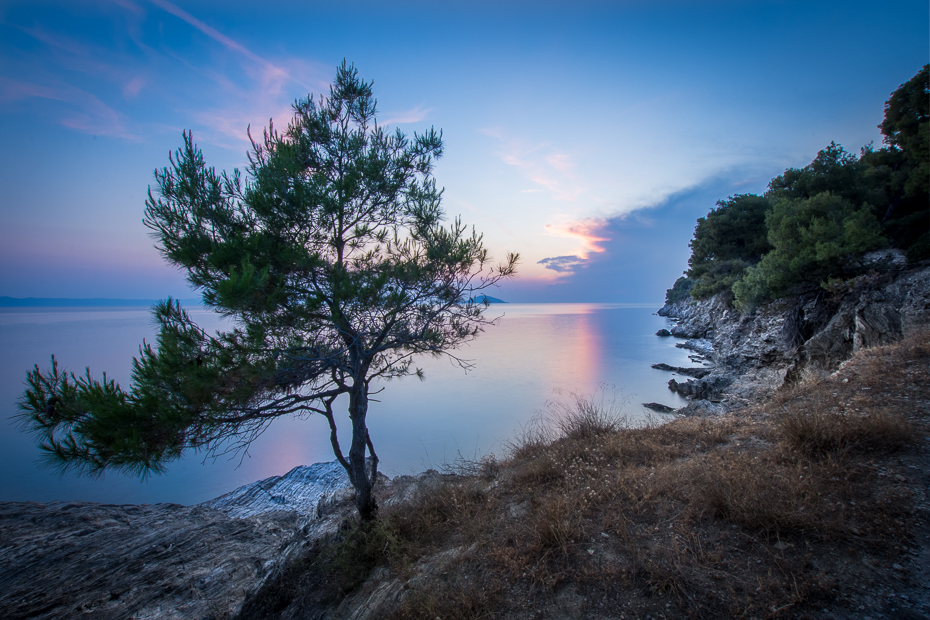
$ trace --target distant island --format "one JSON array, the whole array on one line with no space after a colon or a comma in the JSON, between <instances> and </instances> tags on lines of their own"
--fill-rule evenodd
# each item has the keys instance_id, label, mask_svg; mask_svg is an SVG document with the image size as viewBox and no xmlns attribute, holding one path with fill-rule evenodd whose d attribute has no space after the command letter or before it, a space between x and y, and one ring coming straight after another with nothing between
<instances>
[{"instance_id":1,"label":"distant island","mask_svg":"<svg viewBox=\"0 0 930 620\"><path fill-rule=\"evenodd\" d=\"M495 303L509 303L497 298L482 294L472 298L470 301L477 303L486 303L490 304Z\"/></svg>"},{"instance_id":2,"label":"distant island","mask_svg":"<svg viewBox=\"0 0 930 620\"><path fill-rule=\"evenodd\" d=\"M151 306L159 300L153 299L123 299L101 298L17 298L5 296L0 296L0 307L115 307L138 306ZM201 305L201 299L180 299L181 305Z\"/></svg>"}]
</instances>

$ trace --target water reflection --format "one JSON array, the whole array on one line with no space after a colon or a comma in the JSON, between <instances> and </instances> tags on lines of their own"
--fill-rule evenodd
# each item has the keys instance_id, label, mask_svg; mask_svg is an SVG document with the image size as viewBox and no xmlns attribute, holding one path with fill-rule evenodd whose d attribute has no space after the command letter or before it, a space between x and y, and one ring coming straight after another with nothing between
<instances>
[{"instance_id":1,"label":"water reflection","mask_svg":"<svg viewBox=\"0 0 930 620\"><path fill-rule=\"evenodd\" d=\"M556 389L591 395L600 383L614 385L630 399L632 417L645 415L638 403L655 401L678 407L684 402L666 389L669 374L649 368L651 364L690 365L685 351L675 348L673 340L653 336L668 321L652 314L655 307L596 304L512 304L492 306L490 314L503 315L500 322L456 354L475 364L468 373L445 357L420 359L427 378L422 383L413 378L379 384L385 391L373 397L368 424L384 470L390 475L414 472L453 460L460 453L468 458L506 451L506 442L543 410ZM86 500L110 502L197 502L207 500L248 482L285 473L296 465L332 460L326 422L321 417L277 419L243 456L208 459L196 453L170 466L169 474L144 482L109 474L104 481L68 476L62 479L34 464L39 454L34 442L8 419L22 390L26 372L34 363L45 365L53 352L65 367L79 372L87 365L97 377L103 371L124 385L129 381L130 362L144 338L151 342L156 333L148 309L94 309L0 310L0 402L4 427L0 432L0 500ZM194 319L210 332L225 325L214 313L194 308ZM339 434L344 446L349 444L348 432ZM348 430L347 415L342 413L341 427ZM345 411L345 403L337 402L337 410Z\"/></svg>"}]
</instances>

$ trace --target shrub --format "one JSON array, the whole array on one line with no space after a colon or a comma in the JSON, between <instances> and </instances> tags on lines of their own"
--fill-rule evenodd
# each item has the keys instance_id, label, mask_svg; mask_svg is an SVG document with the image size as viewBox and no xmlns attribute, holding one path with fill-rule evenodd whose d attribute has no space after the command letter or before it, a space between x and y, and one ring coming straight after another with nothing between
<instances>
[{"instance_id":1,"label":"shrub","mask_svg":"<svg viewBox=\"0 0 930 620\"><path fill-rule=\"evenodd\" d=\"M699 218L690 246L692 250L687 276L696 282L691 296L701 299L730 288L744 268L759 261L770 249L766 227L766 213L770 206L766 198L750 194L730 196L726 201L718 201L716 208L711 210L706 217Z\"/></svg>"},{"instance_id":2,"label":"shrub","mask_svg":"<svg viewBox=\"0 0 930 620\"><path fill-rule=\"evenodd\" d=\"M847 199L829 192L824 192L807 199L788 199L777 201L768 217L769 240L774 248L756 266L748 270L732 288L737 306L742 308L761 299L773 299L789 293L799 286L814 286L832 276L850 276L862 271L862 265L855 260L865 252L886 246L879 223L868 204L857 206Z\"/></svg>"},{"instance_id":3,"label":"shrub","mask_svg":"<svg viewBox=\"0 0 930 620\"><path fill-rule=\"evenodd\" d=\"M677 278L672 288L666 290L665 304L673 304L681 299L689 296L694 285L694 281L685 276Z\"/></svg>"}]
</instances>

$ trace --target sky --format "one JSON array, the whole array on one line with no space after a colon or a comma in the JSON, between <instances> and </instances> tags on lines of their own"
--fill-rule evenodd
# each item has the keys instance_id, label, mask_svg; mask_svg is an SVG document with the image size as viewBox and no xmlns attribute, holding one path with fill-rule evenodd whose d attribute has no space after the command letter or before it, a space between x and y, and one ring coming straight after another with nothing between
<instances>
[{"instance_id":1,"label":"sky","mask_svg":"<svg viewBox=\"0 0 930 620\"><path fill-rule=\"evenodd\" d=\"M871 142L879 147L883 105L893 91L919 71L930 55L930 8L925 0L819 2L815 0L623 1L332 2L131 0L0 1L0 127L6 146L0 154L0 297L196 298L180 272L165 264L142 222L147 189L189 129L209 164L222 171L245 166L249 144L246 130L287 124L294 99L325 92L344 58L374 87L381 124L409 133L441 128L446 152L434 170L446 213L481 232L492 257L520 252L519 276L488 294L513 302L658 302L686 266L695 220L731 194L763 193L769 180L787 168L804 166L833 140L853 153Z\"/></svg>"}]
</instances>

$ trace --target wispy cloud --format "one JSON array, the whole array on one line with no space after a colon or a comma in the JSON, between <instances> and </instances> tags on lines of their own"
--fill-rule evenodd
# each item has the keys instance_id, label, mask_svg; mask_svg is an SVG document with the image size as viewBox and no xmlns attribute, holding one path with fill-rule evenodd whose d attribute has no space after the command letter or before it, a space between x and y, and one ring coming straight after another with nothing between
<instances>
[{"instance_id":1,"label":"wispy cloud","mask_svg":"<svg viewBox=\"0 0 930 620\"><path fill-rule=\"evenodd\" d=\"M574 175L575 163L572 156L545 142L532 144L516 138L508 137L506 132L498 127L483 128L481 132L499 141L500 145L497 153L503 162L520 170L527 179L539 187L523 191L542 190L551 193L555 199L566 201L577 201L587 190L586 186Z\"/></svg>"},{"instance_id":2,"label":"wispy cloud","mask_svg":"<svg viewBox=\"0 0 930 620\"><path fill-rule=\"evenodd\" d=\"M247 127L263 127L273 118L290 119L293 99L312 90L323 92L328 85L328 78L318 65L294 58L271 61L254 52L245 45L226 35L167 0L148 0L154 5L183 21L233 53L234 60L250 80L244 83L232 79L224 73L201 67L175 56L192 70L210 80L220 88L222 104L188 112L200 123L219 134L214 141L221 136L241 145L248 141L245 131Z\"/></svg>"},{"instance_id":3,"label":"wispy cloud","mask_svg":"<svg viewBox=\"0 0 930 620\"><path fill-rule=\"evenodd\" d=\"M379 121L380 125L385 126L393 124L405 124L421 122L426 119L432 108L423 109L422 106L418 106L413 109L408 111L398 112L389 115L385 120Z\"/></svg>"},{"instance_id":4,"label":"wispy cloud","mask_svg":"<svg viewBox=\"0 0 930 620\"><path fill-rule=\"evenodd\" d=\"M47 86L13 80L0 76L0 101L9 102L31 98L38 98L62 102L68 104L68 110L60 119L61 124L71 129L84 133L121 138L136 141L139 137L126 129L122 116L93 95L77 88L66 85Z\"/></svg>"},{"instance_id":5,"label":"wispy cloud","mask_svg":"<svg viewBox=\"0 0 930 620\"><path fill-rule=\"evenodd\" d=\"M140 104L159 107L167 114L178 113L185 128L198 129L201 140L238 150L247 144L246 127L264 127L271 118L290 119L293 100L310 92L323 92L329 84L330 69L294 56L269 59L169 0L148 0L143 6L132 0L111 0L116 11L106 11L104 19L116 20L110 29L113 38L83 36L45 24L40 18L29 24L4 24L30 37L39 45L7 48L0 74L5 80L0 97L7 101L33 97L62 102L56 111L59 123L73 130L130 139L152 132L160 132L164 124L159 113L143 115L137 109ZM171 50L166 36L151 44L146 42L153 29L141 27L155 19L163 20L170 15L161 28L187 29L204 36L201 41L213 49L211 54ZM394 122L413 122L430 111L418 108L398 115Z\"/></svg>"},{"instance_id":6,"label":"wispy cloud","mask_svg":"<svg viewBox=\"0 0 930 620\"><path fill-rule=\"evenodd\" d=\"M148 0L153 4L165 11L179 18L229 49L240 53L257 64L262 65L269 71L275 73L284 73L283 69L273 65L244 46L218 31L214 28L193 16L174 4L165 0Z\"/></svg>"},{"instance_id":7,"label":"wispy cloud","mask_svg":"<svg viewBox=\"0 0 930 620\"><path fill-rule=\"evenodd\" d=\"M124 97L137 97L145 84L145 80L141 76L137 76L124 85L123 90Z\"/></svg>"}]
</instances>

